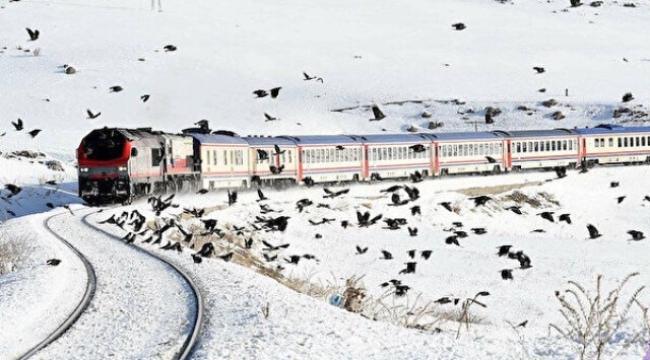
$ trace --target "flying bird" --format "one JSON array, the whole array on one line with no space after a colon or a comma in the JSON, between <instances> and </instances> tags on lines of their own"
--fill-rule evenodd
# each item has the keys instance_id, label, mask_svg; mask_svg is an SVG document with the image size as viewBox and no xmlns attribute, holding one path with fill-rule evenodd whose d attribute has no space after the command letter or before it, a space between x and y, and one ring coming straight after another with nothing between
<instances>
[{"instance_id":1,"label":"flying bird","mask_svg":"<svg viewBox=\"0 0 650 360\"><path fill-rule=\"evenodd\" d=\"M470 230L476 234L478 235L482 235L488 232L486 230L485 228L471 228Z\"/></svg>"},{"instance_id":2,"label":"flying bird","mask_svg":"<svg viewBox=\"0 0 650 360\"><path fill-rule=\"evenodd\" d=\"M89 109L87 109L88 120L89 119L95 119L101 115L101 112L99 112L95 114Z\"/></svg>"},{"instance_id":3,"label":"flying bird","mask_svg":"<svg viewBox=\"0 0 650 360\"><path fill-rule=\"evenodd\" d=\"M460 31L465 29L466 27L467 26L463 23L454 23L456 24L452 24L452 26L455 30Z\"/></svg>"},{"instance_id":4,"label":"flying bird","mask_svg":"<svg viewBox=\"0 0 650 360\"><path fill-rule=\"evenodd\" d=\"M267 200L269 199L266 197L265 196L261 189L258 189L257 191L259 199L255 201L258 201L256 202Z\"/></svg>"},{"instance_id":5,"label":"flying bird","mask_svg":"<svg viewBox=\"0 0 650 360\"><path fill-rule=\"evenodd\" d=\"M445 243L449 245L453 245L460 246L459 242L458 241L458 237L454 235L455 236L450 236L445 239Z\"/></svg>"},{"instance_id":6,"label":"flying bird","mask_svg":"<svg viewBox=\"0 0 650 360\"><path fill-rule=\"evenodd\" d=\"M418 232L418 229L414 227L415 228L408 227L409 234L412 238L413 237L417 236Z\"/></svg>"},{"instance_id":7,"label":"flying bird","mask_svg":"<svg viewBox=\"0 0 650 360\"><path fill-rule=\"evenodd\" d=\"M623 200L627 197L625 196L621 196L617 198L617 204L619 204L623 202Z\"/></svg>"},{"instance_id":8,"label":"flying bird","mask_svg":"<svg viewBox=\"0 0 650 360\"><path fill-rule=\"evenodd\" d=\"M570 214L561 214L559 218L559 221L564 221L568 223L566 224L571 224L572 222L570 218Z\"/></svg>"},{"instance_id":9,"label":"flying bird","mask_svg":"<svg viewBox=\"0 0 650 360\"><path fill-rule=\"evenodd\" d=\"M266 118L265 122L271 121L275 121L279 119L276 117L274 117L268 114L269 113L264 113L265 118Z\"/></svg>"},{"instance_id":10,"label":"flying bird","mask_svg":"<svg viewBox=\"0 0 650 360\"><path fill-rule=\"evenodd\" d=\"M32 137L30 138L34 138L43 130L39 129L35 129L28 132L28 134Z\"/></svg>"},{"instance_id":11,"label":"flying bird","mask_svg":"<svg viewBox=\"0 0 650 360\"><path fill-rule=\"evenodd\" d=\"M113 93L113 92L115 93L120 92L124 89L121 86L117 85L115 86L113 86L109 88L109 92Z\"/></svg>"},{"instance_id":12,"label":"flying bird","mask_svg":"<svg viewBox=\"0 0 650 360\"><path fill-rule=\"evenodd\" d=\"M254 93L252 94L256 95L257 98L262 98L268 96L268 92L265 90L259 89L252 92Z\"/></svg>"},{"instance_id":13,"label":"flying bird","mask_svg":"<svg viewBox=\"0 0 650 360\"><path fill-rule=\"evenodd\" d=\"M46 264L52 266L58 266L62 261L58 259L52 258L54 259L51 259L47 260Z\"/></svg>"},{"instance_id":14,"label":"flying bird","mask_svg":"<svg viewBox=\"0 0 650 360\"><path fill-rule=\"evenodd\" d=\"M267 151L260 149L256 149L258 156L258 160L260 161L269 160L269 156Z\"/></svg>"},{"instance_id":15,"label":"flying bird","mask_svg":"<svg viewBox=\"0 0 650 360\"><path fill-rule=\"evenodd\" d=\"M395 185L385 189L379 191L382 192L394 192L399 190L403 188L403 186L399 185ZM648 201L650 201L649 199ZM649 197L650 199L650 196Z\"/></svg>"},{"instance_id":16,"label":"flying bird","mask_svg":"<svg viewBox=\"0 0 650 360\"><path fill-rule=\"evenodd\" d=\"M543 73L545 72L545 68L543 67L536 66L532 68L539 74Z\"/></svg>"},{"instance_id":17,"label":"flying bird","mask_svg":"<svg viewBox=\"0 0 650 360\"><path fill-rule=\"evenodd\" d=\"M26 28L27 33L28 32L30 39L30 41L36 41L39 37L40 33L39 30L31 30L30 28Z\"/></svg>"},{"instance_id":18,"label":"flying bird","mask_svg":"<svg viewBox=\"0 0 650 360\"><path fill-rule=\"evenodd\" d=\"M391 253L385 250L381 250L383 256L384 257L380 259L390 260L394 258L393 257Z\"/></svg>"},{"instance_id":19,"label":"flying bird","mask_svg":"<svg viewBox=\"0 0 650 360\"><path fill-rule=\"evenodd\" d=\"M144 103L145 103L149 100L150 96L151 95L146 94L141 96L140 97L141 101Z\"/></svg>"},{"instance_id":20,"label":"flying bird","mask_svg":"<svg viewBox=\"0 0 650 360\"><path fill-rule=\"evenodd\" d=\"M645 239L644 233L640 231L632 230L628 230L630 231L626 232L632 236L632 240L639 241Z\"/></svg>"},{"instance_id":21,"label":"flying bird","mask_svg":"<svg viewBox=\"0 0 650 360\"><path fill-rule=\"evenodd\" d=\"M521 206L512 206L505 209L508 210L509 210L516 214L521 215L523 214L521 210Z\"/></svg>"},{"instance_id":22,"label":"flying bird","mask_svg":"<svg viewBox=\"0 0 650 360\"><path fill-rule=\"evenodd\" d=\"M479 206L484 205L489 201L493 199L492 198L488 196L482 195L481 196L469 198L470 200L474 200L475 206L475 207Z\"/></svg>"},{"instance_id":23,"label":"flying bird","mask_svg":"<svg viewBox=\"0 0 650 360\"><path fill-rule=\"evenodd\" d=\"M425 258L423 259L428 260L430 257L432 253L432 250L423 250L421 253L422 258Z\"/></svg>"},{"instance_id":24,"label":"flying bird","mask_svg":"<svg viewBox=\"0 0 650 360\"><path fill-rule=\"evenodd\" d=\"M172 52L177 50L177 47L173 45L167 45L162 48L167 52Z\"/></svg>"},{"instance_id":25,"label":"flying bird","mask_svg":"<svg viewBox=\"0 0 650 360\"><path fill-rule=\"evenodd\" d=\"M543 217L542 218L547 220L551 222L554 222L554 218L553 216L554 212L543 212L536 215Z\"/></svg>"},{"instance_id":26,"label":"flying bird","mask_svg":"<svg viewBox=\"0 0 650 360\"><path fill-rule=\"evenodd\" d=\"M442 202L438 204L442 206L450 212L453 212L453 210L450 202Z\"/></svg>"},{"instance_id":27,"label":"flying bird","mask_svg":"<svg viewBox=\"0 0 650 360\"><path fill-rule=\"evenodd\" d=\"M513 278L512 274L512 270L510 269L505 269L500 271L501 275L501 278L504 280L512 280Z\"/></svg>"},{"instance_id":28,"label":"flying bird","mask_svg":"<svg viewBox=\"0 0 650 360\"><path fill-rule=\"evenodd\" d=\"M374 117L373 119L370 119L370 121L379 121L385 118L386 117L379 107L377 105L373 105L372 108L373 113Z\"/></svg>"},{"instance_id":29,"label":"flying bird","mask_svg":"<svg viewBox=\"0 0 650 360\"><path fill-rule=\"evenodd\" d=\"M509 252L512 246L513 245L503 245L498 247L498 251L497 255L500 257L508 255Z\"/></svg>"},{"instance_id":30,"label":"flying bird","mask_svg":"<svg viewBox=\"0 0 650 360\"><path fill-rule=\"evenodd\" d=\"M413 150L416 153L421 153L426 151L426 147L424 145L420 144L416 144L409 147L409 149Z\"/></svg>"},{"instance_id":31,"label":"flying bird","mask_svg":"<svg viewBox=\"0 0 650 360\"><path fill-rule=\"evenodd\" d=\"M279 93L282 88L283 87L277 87L270 89L270 93L272 99L273 97L274 99L278 97Z\"/></svg>"},{"instance_id":32,"label":"flying bird","mask_svg":"<svg viewBox=\"0 0 650 360\"><path fill-rule=\"evenodd\" d=\"M603 235L601 234L600 234L598 230L594 225L590 224L588 224L587 227L589 233L590 239L595 239L601 236Z\"/></svg>"},{"instance_id":33,"label":"flying bird","mask_svg":"<svg viewBox=\"0 0 650 360\"><path fill-rule=\"evenodd\" d=\"M24 129L24 125L22 120L19 117L18 120L15 122L11 122L13 126L14 126L16 131L20 131Z\"/></svg>"},{"instance_id":34,"label":"flying bird","mask_svg":"<svg viewBox=\"0 0 650 360\"><path fill-rule=\"evenodd\" d=\"M486 160L490 163L495 163L498 161L492 157L488 156L485 156Z\"/></svg>"},{"instance_id":35,"label":"flying bird","mask_svg":"<svg viewBox=\"0 0 650 360\"><path fill-rule=\"evenodd\" d=\"M357 245L356 247L357 253L357 255L365 254L368 250L368 247L362 248L361 247Z\"/></svg>"}]
</instances>

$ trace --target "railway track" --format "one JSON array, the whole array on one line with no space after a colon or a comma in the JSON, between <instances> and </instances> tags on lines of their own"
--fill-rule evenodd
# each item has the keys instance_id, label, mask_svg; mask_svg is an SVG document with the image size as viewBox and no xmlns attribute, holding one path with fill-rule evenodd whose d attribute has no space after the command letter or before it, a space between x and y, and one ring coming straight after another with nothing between
<instances>
[{"instance_id":1,"label":"railway track","mask_svg":"<svg viewBox=\"0 0 650 360\"><path fill-rule=\"evenodd\" d=\"M50 226L51 219L67 214L68 211L51 216L44 220L43 224L46 230L63 243L82 261L86 270L87 278L87 286L83 297L77 306L64 322L47 337L19 358L21 360L29 358L45 347L55 341L69 329L79 318L91 302L94 296L96 288L96 276L95 271L92 265L84 255L80 252L64 238L54 231Z\"/></svg>"},{"instance_id":2,"label":"railway track","mask_svg":"<svg viewBox=\"0 0 650 360\"><path fill-rule=\"evenodd\" d=\"M174 359L184 360L190 357L195 347L199 337L203 323L204 309L204 301L198 287L192 278L182 269L170 261L144 249L132 244L123 244L137 251L152 257L164 263L180 275L184 280L192 291L191 295L197 305L191 321L191 325L192 329L184 341L182 346L175 355ZM97 227L89 222L88 217L98 212L94 212L84 216L81 221L88 227L109 237L118 241L122 242L121 238L111 233Z\"/></svg>"},{"instance_id":3,"label":"railway track","mask_svg":"<svg viewBox=\"0 0 650 360\"><path fill-rule=\"evenodd\" d=\"M131 249L154 259L177 275L176 277L187 285L182 287L190 290L188 296L189 302L195 305L194 309L189 310L188 325L189 331L183 333L183 337L177 342L182 344L169 358L174 359L187 360L192 354L197 343L202 329L204 313L204 302L198 287L190 276L182 269L173 263L148 251L132 245ZM51 226L53 219L69 213L65 212L47 218L44 222L44 227L55 237L71 249L85 265L88 276L88 282L85 294L80 302L64 323L63 323L45 339L31 349L19 358L21 360L30 358L35 355L41 356L40 351L57 341L63 334L73 326L96 297L97 283L98 278L102 282L102 276L101 272L96 273L94 268L89 259ZM99 211L94 211L83 216L81 221L88 229L101 235L122 242L120 238L91 224L88 218ZM75 355L73 351L69 351L71 356ZM167 352L164 357L171 353ZM96 307L102 305L98 303Z\"/></svg>"}]
</instances>

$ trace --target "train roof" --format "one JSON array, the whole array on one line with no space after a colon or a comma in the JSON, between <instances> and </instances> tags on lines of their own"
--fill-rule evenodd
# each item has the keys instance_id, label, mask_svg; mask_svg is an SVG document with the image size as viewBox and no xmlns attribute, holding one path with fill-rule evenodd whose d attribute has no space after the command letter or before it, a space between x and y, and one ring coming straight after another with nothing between
<instances>
[{"instance_id":1,"label":"train roof","mask_svg":"<svg viewBox=\"0 0 650 360\"><path fill-rule=\"evenodd\" d=\"M576 132L582 135L611 135L621 133L626 134L635 133L650 132L650 127L625 127L620 125L614 124L602 124L592 128L587 128L575 129Z\"/></svg>"},{"instance_id":2,"label":"train roof","mask_svg":"<svg viewBox=\"0 0 650 360\"><path fill-rule=\"evenodd\" d=\"M296 146L296 142L292 140L282 137L254 137L249 136L247 137L241 138L251 146L271 146L275 145L282 146Z\"/></svg>"},{"instance_id":3,"label":"train roof","mask_svg":"<svg viewBox=\"0 0 650 360\"><path fill-rule=\"evenodd\" d=\"M299 135L297 136L280 136L279 138L285 139L293 142L297 145L323 145L338 144L342 145L347 144L363 144L365 136L357 135L307 135L303 136Z\"/></svg>"},{"instance_id":4,"label":"train roof","mask_svg":"<svg viewBox=\"0 0 650 360\"><path fill-rule=\"evenodd\" d=\"M509 131L495 131L495 133L499 133L512 138L520 138L543 137L571 136L579 134L576 131L568 129L553 129L551 130L531 130Z\"/></svg>"},{"instance_id":5,"label":"train roof","mask_svg":"<svg viewBox=\"0 0 650 360\"><path fill-rule=\"evenodd\" d=\"M363 135L364 142L369 143L414 143L426 141L427 142L431 142L432 138L424 134L378 134L374 135Z\"/></svg>"},{"instance_id":6,"label":"train roof","mask_svg":"<svg viewBox=\"0 0 650 360\"><path fill-rule=\"evenodd\" d=\"M424 133L427 135L432 137L437 140L447 141L456 140L491 140L500 139L504 137L503 133L497 132L442 132L438 133Z\"/></svg>"},{"instance_id":7,"label":"train roof","mask_svg":"<svg viewBox=\"0 0 650 360\"><path fill-rule=\"evenodd\" d=\"M191 133L187 133L195 139L201 144L226 144L243 145L247 145L246 141L240 137L236 136L231 136L219 134L211 134Z\"/></svg>"}]
</instances>

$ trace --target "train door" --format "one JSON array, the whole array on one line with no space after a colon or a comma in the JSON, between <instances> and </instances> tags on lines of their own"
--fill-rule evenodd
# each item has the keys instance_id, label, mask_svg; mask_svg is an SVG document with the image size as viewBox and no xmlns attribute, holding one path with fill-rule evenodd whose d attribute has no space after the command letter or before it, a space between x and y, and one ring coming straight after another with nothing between
<instances>
[{"instance_id":1,"label":"train door","mask_svg":"<svg viewBox=\"0 0 650 360\"><path fill-rule=\"evenodd\" d=\"M437 176L439 173L439 145L437 142L433 142L431 146L430 156L431 158L431 165L432 167L431 172L431 176Z\"/></svg>"},{"instance_id":2,"label":"train door","mask_svg":"<svg viewBox=\"0 0 650 360\"><path fill-rule=\"evenodd\" d=\"M363 145L362 160L361 158L362 164L362 170L363 178L367 180L370 176L369 169L369 152L368 145Z\"/></svg>"},{"instance_id":3,"label":"train door","mask_svg":"<svg viewBox=\"0 0 650 360\"><path fill-rule=\"evenodd\" d=\"M512 140L508 139L506 141L506 156L505 158L506 162L505 167L506 165L506 170L511 170L512 168L512 158L511 145L511 141Z\"/></svg>"}]
</instances>

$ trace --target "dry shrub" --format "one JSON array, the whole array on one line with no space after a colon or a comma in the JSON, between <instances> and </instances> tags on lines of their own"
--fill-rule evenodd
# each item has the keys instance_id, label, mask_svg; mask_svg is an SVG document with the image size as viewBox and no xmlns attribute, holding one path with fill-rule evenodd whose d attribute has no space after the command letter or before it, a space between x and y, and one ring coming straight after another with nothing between
<instances>
[{"instance_id":1,"label":"dry shrub","mask_svg":"<svg viewBox=\"0 0 650 360\"><path fill-rule=\"evenodd\" d=\"M504 200L514 202L518 204L522 204L524 203L529 205L534 208L538 208L541 207L542 203L537 199L530 197L527 195L523 193L518 191L515 191L510 194L504 196Z\"/></svg>"},{"instance_id":2,"label":"dry shrub","mask_svg":"<svg viewBox=\"0 0 650 360\"><path fill-rule=\"evenodd\" d=\"M21 263L27 256L25 247L22 241L6 241L6 239L0 238L0 275L6 274L12 272L16 270L17 264Z\"/></svg>"},{"instance_id":3,"label":"dry shrub","mask_svg":"<svg viewBox=\"0 0 650 360\"><path fill-rule=\"evenodd\" d=\"M639 286L627 300L621 299L621 292L628 282L640 273L632 273L623 279L618 286L606 294L602 287L602 275L597 276L596 288L592 293L576 282L569 281L569 288L562 293L556 291L556 296L561 306L560 310L565 322L560 326L550 323L550 328L555 330L576 347L579 359L603 359L611 342L622 335L620 331L622 325L628 322L630 318L642 319L645 324L649 324L648 315L648 309L640 303L639 296L646 286ZM642 336L647 333L648 328L638 330L625 340L621 348L615 357L631 345L641 340ZM640 317L629 317L634 308L639 309Z\"/></svg>"}]
</instances>

